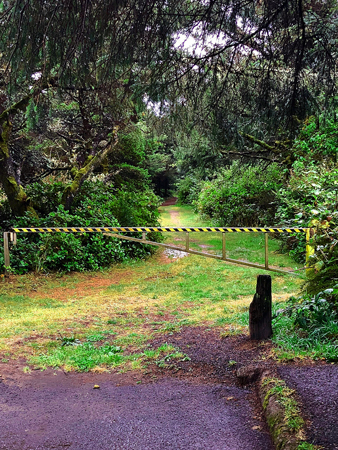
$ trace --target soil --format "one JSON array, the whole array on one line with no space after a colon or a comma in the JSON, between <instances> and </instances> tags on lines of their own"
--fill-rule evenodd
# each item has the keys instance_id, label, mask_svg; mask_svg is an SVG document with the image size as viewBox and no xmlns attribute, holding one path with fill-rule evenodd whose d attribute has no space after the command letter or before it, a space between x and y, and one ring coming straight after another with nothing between
<instances>
[{"instance_id":1,"label":"soil","mask_svg":"<svg viewBox=\"0 0 338 450\"><path fill-rule=\"evenodd\" d=\"M182 332L164 336L150 344L155 348L165 342L174 344L189 356L190 361L166 361L164 367L150 366L144 374L129 372L124 374L94 373L65 373L60 370L33 371L29 374L22 373L22 364L13 365L5 364L0 365L0 407L1 411L0 432L0 450L53 449L129 449L154 449L259 450L274 450L262 416L262 412L254 386L239 387L234 373L236 368L250 360L260 359L267 349L263 346L259 348L245 337L220 338L219 330L208 330L204 328L186 328Z\"/></svg>"},{"instance_id":2,"label":"soil","mask_svg":"<svg viewBox=\"0 0 338 450\"><path fill-rule=\"evenodd\" d=\"M169 198L162 203L161 206L171 206L176 204L178 199L177 197L173 197Z\"/></svg>"},{"instance_id":3,"label":"soil","mask_svg":"<svg viewBox=\"0 0 338 450\"><path fill-rule=\"evenodd\" d=\"M301 367L287 366L279 368L279 373L289 386L295 389L300 397L303 405L305 414L309 420L308 441L313 444L321 446L327 450L338 450L338 365L318 365L320 366Z\"/></svg>"}]
</instances>

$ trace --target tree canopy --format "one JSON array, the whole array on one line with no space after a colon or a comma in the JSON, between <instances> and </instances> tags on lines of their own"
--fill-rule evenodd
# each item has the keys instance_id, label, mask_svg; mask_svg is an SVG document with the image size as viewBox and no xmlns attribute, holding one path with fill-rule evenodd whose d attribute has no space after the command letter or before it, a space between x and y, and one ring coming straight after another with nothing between
<instances>
[{"instance_id":1,"label":"tree canopy","mask_svg":"<svg viewBox=\"0 0 338 450\"><path fill-rule=\"evenodd\" d=\"M337 5L335 1L297 0L207 0L162 1L154 0L57 0L1 0L0 5L0 87L1 91L0 122L1 182L13 211L19 215L36 209L25 193L24 184L46 173L64 172L69 178L62 197L65 206L68 210L84 181L96 170L110 171L112 175L122 168L110 163L110 169L103 169L113 154L119 152L121 136L135 126L146 112L145 99L162 106L159 120L166 123L165 135L182 160L193 166L204 151L203 160L211 167L235 157L293 163L292 144L301 123L312 114L336 118ZM185 144L193 134L198 144L197 156ZM38 158L36 140L41 151Z\"/></svg>"}]
</instances>

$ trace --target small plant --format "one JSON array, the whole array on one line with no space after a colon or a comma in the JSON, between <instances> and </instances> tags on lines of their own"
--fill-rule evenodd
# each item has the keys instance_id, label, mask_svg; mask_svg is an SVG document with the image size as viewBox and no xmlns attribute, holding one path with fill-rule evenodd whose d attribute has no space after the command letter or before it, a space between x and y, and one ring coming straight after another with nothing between
<instances>
[{"instance_id":1,"label":"small plant","mask_svg":"<svg viewBox=\"0 0 338 450\"><path fill-rule=\"evenodd\" d=\"M338 325L338 285L331 289L327 289L312 296L307 295L298 297L299 298L291 297L289 301L290 305L284 309L277 311L276 318L281 313L293 318L294 325L305 330L310 331L319 330L323 327L337 323Z\"/></svg>"},{"instance_id":2,"label":"small plant","mask_svg":"<svg viewBox=\"0 0 338 450\"><path fill-rule=\"evenodd\" d=\"M81 341L78 339L74 337L62 337L62 342L61 346L74 346L81 345Z\"/></svg>"}]
</instances>

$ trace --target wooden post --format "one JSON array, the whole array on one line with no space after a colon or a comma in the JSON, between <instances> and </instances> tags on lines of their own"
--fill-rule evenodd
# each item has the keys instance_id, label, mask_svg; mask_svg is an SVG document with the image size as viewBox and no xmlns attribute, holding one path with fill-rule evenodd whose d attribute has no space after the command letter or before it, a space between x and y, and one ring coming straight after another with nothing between
<instances>
[{"instance_id":1,"label":"wooden post","mask_svg":"<svg viewBox=\"0 0 338 450\"><path fill-rule=\"evenodd\" d=\"M186 251L189 251L190 241L189 232L186 232Z\"/></svg>"},{"instance_id":2,"label":"wooden post","mask_svg":"<svg viewBox=\"0 0 338 450\"><path fill-rule=\"evenodd\" d=\"M271 275L258 275L256 291L252 302L249 309L249 318L250 340L260 340L269 339L272 335L272 310Z\"/></svg>"},{"instance_id":3,"label":"wooden post","mask_svg":"<svg viewBox=\"0 0 338 450\"><path fill-rule=\"evenodd\" d=\"M268 259L268 233L265 233L265 269L268 269L269 268Z\"/></svg>"},{"instance_id":4,"label":"wooden post","mask_svg":"<svg viewBox=\"0 0 338 450\"><path fill-rule=\"evenodd\" d=\"M225 260L226 260L226 233L222 233L222 259Z\"/></svg>"},{"instance_id":5,"label":"wooden post","mask_svg":"<svg viewBox=\"0 0 338 450\"><path fill-rule=\"evenodd\" d=\"M142 241L145 241L146 239L146 232L142 232Z\"/></svg>"},{"instance_id":6,"label":"wooden post","mask_svg":"<svg viewBox=\"0 0 338 450\"><path fill-rule=\"evenodd\" d=\"M314 254L315 250L313 245L310 245L310 242L311 234L313 235L314 231L309 228L307 228L306 231L306 266L305 264L306 270L306 276L308 276L308 277L312 275L314 271L314 268L310 266L310 257ZM312 230L312 234L311 232Z\"/></svg>"},{"instance_id":7,"label":"wooden post","mask_svg":"<svg viewBox=\"0 0 338 450\"><path fill-rule=\"evenodd\" d=\"M10 241L12 244L13 245L17 245L17 234L15 232L11 232L10 235Z\"/></svg>"},{"instance_id":8,"label":"wooden post","mask_svg":"<svg viewBox=\"0 0 338 450\"><path fill-rule=\"evenodd\" d=\"M9 234L11 233L5 232L3 233L4 245L4 260L5 272L5 276L9 276L8 275L7 267L8 269L10 266L10 262L9 243Z\"/></svg>"}]
</instances>

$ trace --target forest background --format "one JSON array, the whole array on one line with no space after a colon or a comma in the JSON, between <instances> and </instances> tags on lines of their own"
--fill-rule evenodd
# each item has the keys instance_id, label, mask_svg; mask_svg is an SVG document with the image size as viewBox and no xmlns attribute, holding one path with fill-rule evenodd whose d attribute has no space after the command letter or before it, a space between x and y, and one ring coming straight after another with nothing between
<instances>
[{"instance_id":1,"label":"forest background","mask_svg":"<svg viewBox=\"0 0 338 450\"><path fill-rule=\"evenodd\" d=\"M315 251L311 261L313 269L302 297L302 308L298 300L292 310L299 322L328 321L337 316L338 215L337 116L337 62L338 10L336 1L295 0L223 1L95 0L0 0L0 180L1 184L0 225L4 231L13 226L157 226L160 199L176 189L180 202L194 205L197 211L220 226L296 226L317 228L312 241ZM142 258L151 252L150 247L98 235L24 235L12 252L11 271L20 274L30 271L71 271L96 270L127 258ZM293 236L281 240L281 247L303 263L304 239ZM161 239L160 235L153 234L149 239ZM0 255L1 271L5 263Z\"/></svg>"}]
</instances>

